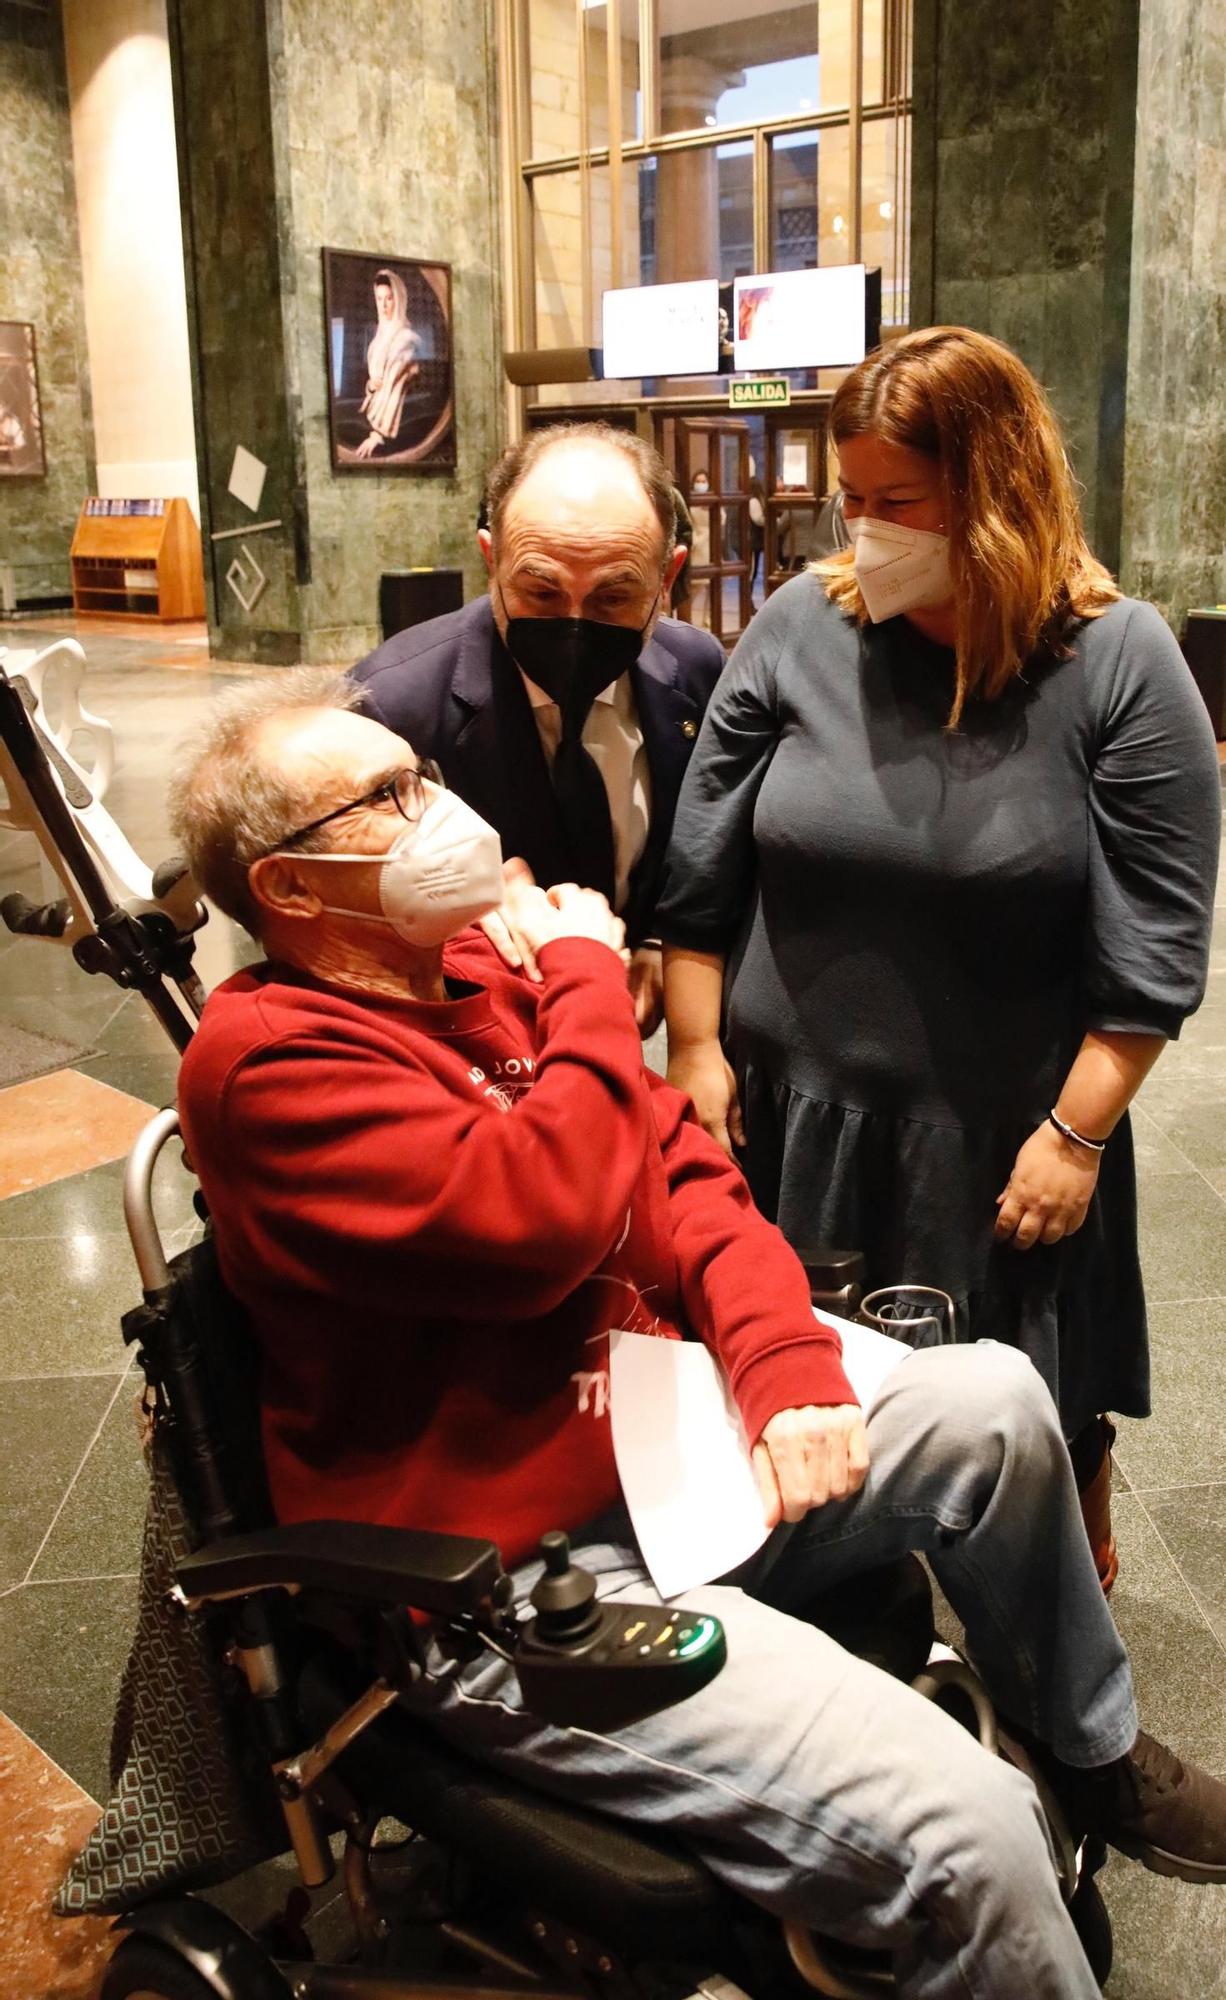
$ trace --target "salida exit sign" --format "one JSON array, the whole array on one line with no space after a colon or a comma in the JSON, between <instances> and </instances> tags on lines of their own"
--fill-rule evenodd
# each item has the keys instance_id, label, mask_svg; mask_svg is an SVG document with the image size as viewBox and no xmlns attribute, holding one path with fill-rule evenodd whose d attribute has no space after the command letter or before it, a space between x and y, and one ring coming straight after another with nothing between
<instances>
[{"instance_id":1,"label":"salida exit sign","mask_svg":"<svg viewBox=\"0 0 1226 2000\"><path fill-rule=\"evenodd\" d=\"M782 407L790 405L790 384L785 377L733 380L729 386L729 407L735 409L770 407Z\"/></svg>"}]
</instances>

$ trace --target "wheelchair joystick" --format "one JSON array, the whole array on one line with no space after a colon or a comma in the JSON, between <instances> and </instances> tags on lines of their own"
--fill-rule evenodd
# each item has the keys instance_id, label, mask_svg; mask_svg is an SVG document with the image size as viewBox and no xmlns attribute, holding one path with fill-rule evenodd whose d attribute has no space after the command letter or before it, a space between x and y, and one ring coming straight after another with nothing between
<instances>
[{"instance_id":1,"label":"wheelchair joystick","mask_svg":"<svg viewBox=\"0 0 1226 2000\"><path fill-rule=\"evenodd\" d=\"M595 1577L572 1562L567 1534L555 1530L541 1538L540 1549L545 1569L529 1597L535 1614L522 1628L512 1659L526 1703L539 1715L553 1722L602 1730L624 1726L694 1694L718 1673L727 1655L723 1628L716 1618L663 1605L597 1601Z\"/></svg>"},{"instance_id":2,"label":"wheelchair joystick","mask_svg":"<svg viewBox=\"0 0 1226 2000\"><path fill-rule=\"evenodd\" d=\"M601 1606L597 1603L595 1578L588 1572L571 1564L569 1537L563 1531L552 1531L541 1537L540 1550L545 1566L544 1573L532 1591L530 1600L536 1612L535 1630L538 1641L564 1647L580 1645L595 1634L602 1622Z\"/></svg>"}]
</instances>

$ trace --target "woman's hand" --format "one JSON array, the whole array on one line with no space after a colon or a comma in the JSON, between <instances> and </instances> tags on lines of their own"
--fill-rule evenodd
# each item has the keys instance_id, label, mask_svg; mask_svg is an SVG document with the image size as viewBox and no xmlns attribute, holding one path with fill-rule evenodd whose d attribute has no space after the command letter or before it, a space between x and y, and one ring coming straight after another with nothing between
<instances>
[{"instance_id":1,"label":"woman's hand","mask_svg":"<svg viewBox=\"0 0 1226 2000\"><path fill-rule=\"evenodd\" d=\"M731 1158L733 1147L744 1146L744 1133L733 1070L727 1062L717 1039L709 1042L686 1044L670 1052L668 1080L673 1086L689 1095L702 1126Z\"/></svg>"},{"instance_id":2,"label":"woman's hand","mask_svg":"<svg viewBox=\"0 0 1226 2000\"><path fill-rule=\"evenodd\" d=\"M663 986L662 951L658 945L641 945L630 955L629 986L635 1009L635 1017L641 1038L645 1040L655 1033L663 1016L664 993Z\"/></svg>"},{"instance_id":3,"label":"woman's hand","mask_svg":"<svg viewBox=\"0 0 1226 2000\"><path fill-rule=\"evenodd\" d=\"M1101 1156L1066 1139L1046 1122L1027 1139L1018 1153L1008 1184L997 1199L998 1215L994 1231L996 1241L1010 1242L1015 1249L1026 1250L1037 1242L1052 1244L1075 1232L1083 1224L1097 1181Z\"/></svg>"}]
</instances>

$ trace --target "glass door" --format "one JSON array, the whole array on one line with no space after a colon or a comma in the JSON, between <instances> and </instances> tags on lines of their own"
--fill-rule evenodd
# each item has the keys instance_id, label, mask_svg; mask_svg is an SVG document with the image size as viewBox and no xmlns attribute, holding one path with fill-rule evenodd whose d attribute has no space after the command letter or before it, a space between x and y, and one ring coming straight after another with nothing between
<instances>
[{"instance_id":1,"label":"glass door","mask_svg":"<svg viewBox=\"0 0 1226 2000\"><path fill-rule=\"evenodd\" d=\"M732 647L752 617L753 548L749 426L742 421L660 415L656 420L657 442L693 521L693 538L688 569L689 595L673 605L677 616L711 631L725 647Z\"/></svg>"},{"instance_id":2,"label":"glass door","mask_svg":"<svg viewBox=\"0 0 1226 2000\"><path fill-rule=\"evenodd\" d=\"M810 561L818 519L827 493L825 412L767 414L766 460L765 539L766 590L769 595Z\"/></svg>"}]
</instances>

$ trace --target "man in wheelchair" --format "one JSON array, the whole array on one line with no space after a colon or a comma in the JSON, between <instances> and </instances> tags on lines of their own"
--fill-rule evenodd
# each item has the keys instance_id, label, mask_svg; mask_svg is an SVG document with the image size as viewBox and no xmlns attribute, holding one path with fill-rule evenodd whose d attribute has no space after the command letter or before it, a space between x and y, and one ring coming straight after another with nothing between
<instances>
[{"instance_id":1,"label":"man in wheelchair","mask_svg":"<svg viewBox=\"0 0 1226 2000\"><path fill-rule=\"evenodd\" d=\"M623 929L600 896L569 884L545 891L500 855L495 835L389 732L356 712L347 681L307 668L237 690L175 786L174 827L206 893L254 934L267 956L213 993L181 1070L181 1124L212 1215L223 1277L249 1314L261 1348L263 1437L272 1496L282 1521L327 1517L497 1536L521 1600L541 1572L532 1555L542 1531L562 1526L605 1597L653 1597L619 1492L607 1407L609 1333L616 1328L705 1341L722 1366L751 1441L772 1536L738 1577L680 1600L718 1615L728 1635L727 1667L689 1700L615 1731L550 1725L527 1711L509 1664L489 1651L474 1660L427 1634L428 1671L404 1699L473 1756L540 1789L679 1836L723 1882L780 1916L892 1953L900 1990L927 1995L1093 1995L1097 1990L1058 1890L1034 1787L940 1710L795 1615L818 1591L916 1549L925 1555L965 1628L967 1649L1003 1714L1027 1737L1079 1824L1152 1868L1194 1881L1226 1881L1226 1787L1138 1731L1128 1661L1097 1581L1053 1404L1027 1360L993 1343L918 1352L890 1376L866 1423L843 1373L837 1334L813 1318L804 1271L676 1092L645 1070L620 956ZM474 923L499 905L538 977L508 967Z\"/></svg>"}]
</instances>

